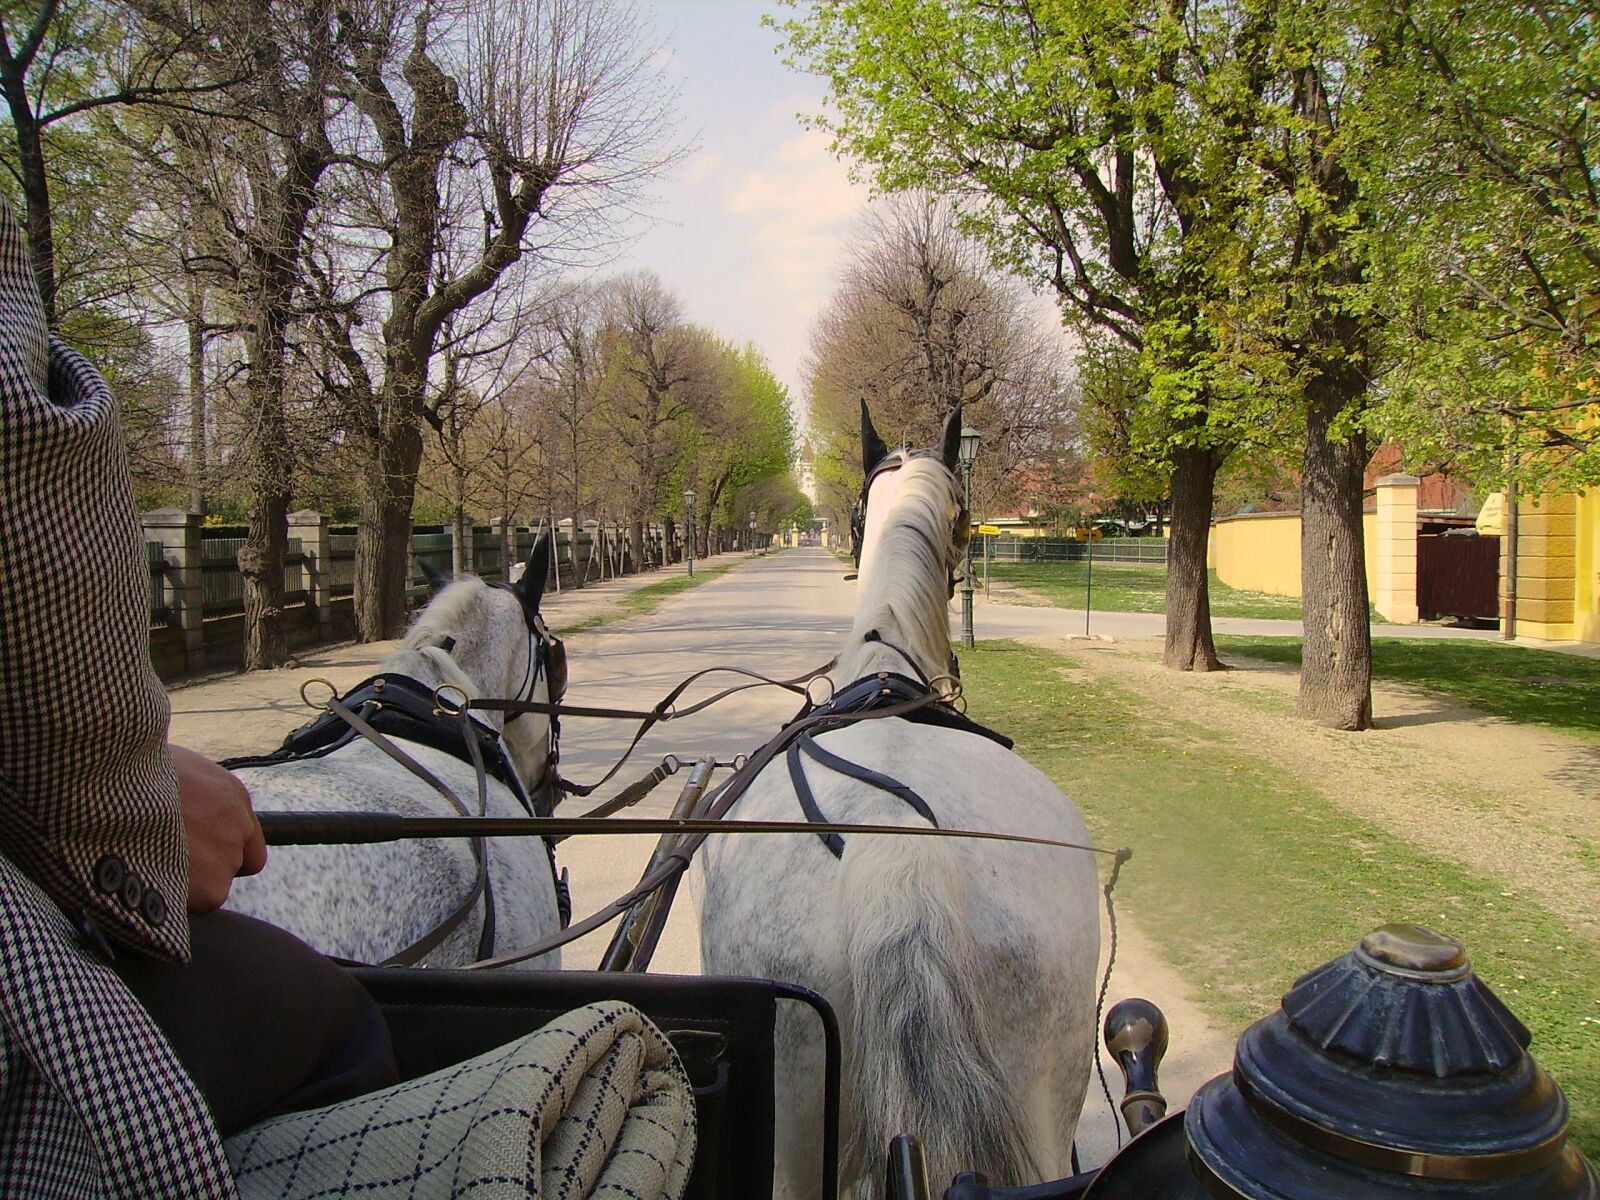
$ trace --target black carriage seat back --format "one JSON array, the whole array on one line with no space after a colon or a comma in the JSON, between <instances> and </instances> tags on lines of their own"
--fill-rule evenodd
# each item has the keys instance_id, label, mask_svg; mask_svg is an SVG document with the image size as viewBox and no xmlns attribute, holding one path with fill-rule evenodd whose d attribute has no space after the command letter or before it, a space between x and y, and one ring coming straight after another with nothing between
<instances>
[{"instance_id":1,"label":"black carriage seat back","mask_svg":"<svg viewBox=\"0 0 1600 1200\"><path fill-rule=\"evenodd\" d=\"M423 1075L484 1052L538 1028L564 1012L598 1000L615 999L635 1005L662 1029L680 1053L696 1094L698 1137L695 1166L686 1196L691 1200L771 1200L774 1146L774 1026L781 985L750 979L570 971L521 973L353 967L352 972L375 998L389 1026L403 1080Z\"/></svg>"}]
</instances>

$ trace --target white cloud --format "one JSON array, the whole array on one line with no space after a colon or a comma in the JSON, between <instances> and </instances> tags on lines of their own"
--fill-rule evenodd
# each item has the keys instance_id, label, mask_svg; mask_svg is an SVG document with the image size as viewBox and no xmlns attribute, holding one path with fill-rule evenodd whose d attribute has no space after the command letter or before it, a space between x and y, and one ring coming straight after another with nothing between
<instances>
[{"instance_id":1,"label":"white cloud","mask_svg":"<svg viewBox=\"0 0 1600 1200\"><path fill-rule=\"evenodd\" d=\"M867 204L867 189L850 181L847 167L829 152L829 136L820 131L807 131L781 143L760 165L742 174L724 202L726 213L748 225L747 241L756 259L742 285L751 293L782 293L790 317L808 323L827 296L850 225Z\"/></svg>"},{"instance_id":2,"label":"white cloud","mask_svg":"<svg viewBox=\"0 0 1600 1200\"><path fill-rule=\"evenodd\" d=\"M713 151L699 150L692 155L679 173L679 180L685 187L698 187L712 180L722 172L726 164L724 156Z\"/></svg>"}]
</instances>

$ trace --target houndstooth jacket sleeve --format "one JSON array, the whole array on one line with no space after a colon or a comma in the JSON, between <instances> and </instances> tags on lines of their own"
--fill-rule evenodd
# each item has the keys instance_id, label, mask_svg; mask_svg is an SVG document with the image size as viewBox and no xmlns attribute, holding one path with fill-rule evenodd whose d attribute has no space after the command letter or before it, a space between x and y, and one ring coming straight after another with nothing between
<instances>
[{"instance_id":1,"label":"houndstooth jacket sleeve","mask_svg":"<svg viewBox=\"0 0 1600 1200\"><path fill-rule=\"evenodd\" d=\"M202 1096L142 1007L110 969L84 952L61 912L30 878L0 856L0 1076L0 1196L47 1200L181 1200L236 1197L236 1189L221 1141Z\"/></svg>"},{"instance_id":2,"label":"houndstooth jacket sleeve","mask_svg":"<svg viewBox=\"0 0 1600 1200\"><path fill-rule=\"evenodd\" d=\"M102 377L84 358L49 337L20 227L0 197L0 851L70 913L85 912L112 940L160 958L188 959L186 849L166 735L170 708L148 659L148 578L116 404Z\"/></svg>"}]
</instances>

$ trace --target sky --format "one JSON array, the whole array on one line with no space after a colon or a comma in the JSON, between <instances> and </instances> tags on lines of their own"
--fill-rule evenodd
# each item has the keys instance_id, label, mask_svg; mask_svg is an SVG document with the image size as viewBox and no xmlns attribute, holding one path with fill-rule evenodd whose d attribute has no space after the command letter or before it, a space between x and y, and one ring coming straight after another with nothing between
<instances>
[{"instance_id":1,"label":"sky","mask_svg":"<svg viewBox=\"0 0 1600 1200\"><path fill-rule=\"evenodd\" d=\"M789 390L798 415L804 404L800 365L807 349L811 322L832 292L852 222L867 208L868 188L851 182L847 166L829 154L827 134L805 129L796 114L820 111L824 83L785 66L778 54L779 34L760 25L761 15L778 11L775 5L748 0L640 0L641 15L654 23L664 74L680 89L678 141L692 144L693 152L654 189L653 226L605 272L652 269L682 301L687 318L738 344L753 341Z\"/></svg>"}]
</instances>

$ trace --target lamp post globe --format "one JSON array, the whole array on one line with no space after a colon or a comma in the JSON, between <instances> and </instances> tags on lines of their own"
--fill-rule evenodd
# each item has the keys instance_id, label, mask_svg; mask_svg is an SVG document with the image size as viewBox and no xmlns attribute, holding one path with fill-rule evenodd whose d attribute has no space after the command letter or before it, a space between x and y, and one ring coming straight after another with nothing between
<instances>
[{"instance_id":1,"label":"lamp post globe","mask_svg":"<svg viewBox=\"0 0 1600 1200\"><path fill-rule=\"evenodd\" d=\"M961 646L971 649L975 644L970 533L965 543L962 572L962 623ZM981 431L968 426L961 429L958 456L963 468L965 509L970 521L972 496L972 469L981 441Z\"/></svg>"},{"instance_id":2,"label":"lamp post globe","mask_svg":"<svg viewBox=\"0 0 1600 1200\"><path fill-rule=\"evenodd\" d=\"M694 573L695 532L694 515L694 503L696 495L692 489L685 489L683 496L685 508L685 542L687 575L692 577Z\"/></svg>"}]
</instances>

